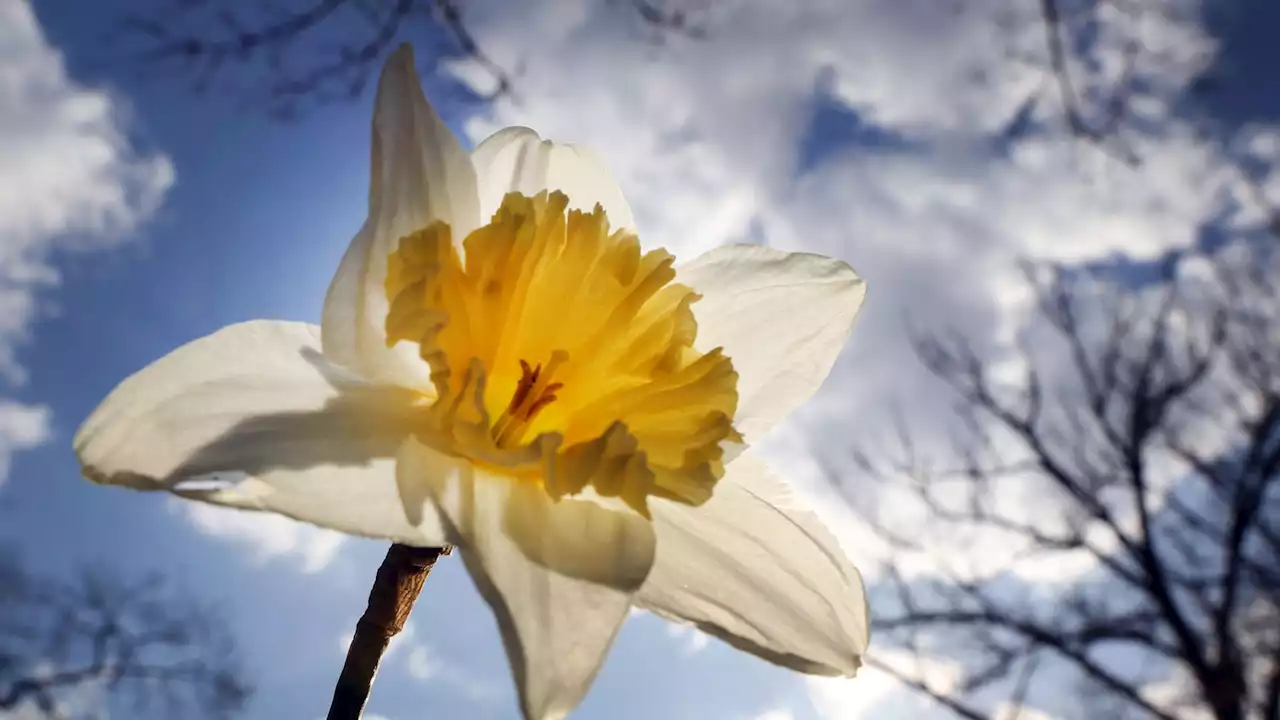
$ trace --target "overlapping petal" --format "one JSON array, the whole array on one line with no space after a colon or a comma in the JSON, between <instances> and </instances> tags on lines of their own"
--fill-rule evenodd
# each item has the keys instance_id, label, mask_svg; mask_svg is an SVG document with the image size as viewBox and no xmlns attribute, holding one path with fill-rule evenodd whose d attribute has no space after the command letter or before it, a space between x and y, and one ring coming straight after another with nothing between
<instances>
[{"instance_id":1,"label":"overlapping petal","mask_svg":"<svg viewBox=\"0 0 1280 720\"><path fill-rule=\"evenodd\" d=\"M433 515L415 526L407 521L395 487L395 454L412 424L412 394L393 388L375 387L329 362L320 351L319 328L301 323L256 321L233 325L177 349L121 383L85 421L73 443L85 475L96 482L145 490L168 490L192 498L233 507L271 511L336 530L419 545L443 543Z\"/></svg>"},{"instance_id":2,"label":"overlapping petal","mask_svg":"<svg viewBox=\"0 0 1280 720\"><path fill-rule=\"evenodd\" d=\"M795 504L783 484L750 452L732 462L705 504L697 507L659 500L651 505L652 521L591 489L552 500L534 471L504 473L500 460L424 445L424 406L437 396L429 364L412 341L386 346L388 260L401 238L433 226L457 244L488 219L507 193L563 192L574 209L602 205L612 229L635 228L631 209L604 164L587 149L545 141L528 128L508 128L488 138L469 156L424 98L407 45L392 55L380 79L375 108L369 215L344 256L325 299L322 326L261 321L231 326L173 352L122 383L83 424L74 442L86 476L100 483L171 492L209 502L278 513L345 532L418 545L455 544L480 592L495 612L526 718L563 718L586 693L633 602L680 622L688 622L766 659L813 674L852 675L868 643L867 607L861 579L817 516ZM751 441L762 435L821 386L849 334L866 289L848 265L831 258L754 246L727 246L678 267L676 279L702 296L694 306L699 350L722 347L737 374L735 426ZM517 320L532 328L565 319L554 311L560 295L547 292L547 301ZM572 407L574 385L541 420ZM688 392L652 412L689 409ZM639 263L622 262L607 279L632 275ZM721 459L672 452L677 461L717 462ZM657 430L678 435L695 432L666 421ZM726 426L733 407L710 419ZM529 353L535 364L557 347ZM693 334L685 301L685 318L679 329ZM522 354L503 367L524 368ZM466 315L455 309L432 322ZM477 353L458 352L460 364Z\"/></svg>"},{"instance_id":3,"label":"overlapping petal","mask_svg":"<svg viewBox=\"0 0 1280 720\"><path fill-rule=\"evenodd\" d=\"M815 254L786 252L754 244L720 246L677 268L677 281L690 286L703 297L693 307L698 326L697 343L700 348L724 347L739 375L737 412L734 425L753 443L799 405L809 399L825 380L847 340L865 295L865 283L842 261Z\"/></svg>"},{"instance_id":4,"label":"overlapping petal","mask_svg":"<svg viewBox=\"0 0 1280 720\"><path fill-rule=\"evenodd\" d=\"M601 159L592 151L583 147L544 140L533 130L523 127L510 127L497 132L479 144L472 155L477 177L482 217L487 219L501 204L503 197L511 191L533 196L543 191L560 191L569 197L571 208L590 212L597 203L606 211L611 228L615 230L635 228L632 212L618 184Z\"/></svg>"},{"instance_id":5,"label":"overlapping petal","mask_svg":"<svg viewBox=\"0 0 1280 720\"><path fill-rule=\"evenodd\" d=\"M781 665L812 674L853 676L868 643L868 613L862 579L816 514L800 507L783 481L776 478L752 450L730 463L727 474L708 503L696 508L672 503L655 503L652 510L659 544L656 563L636 603L674 621L689 622L735 646Z\"/></svg>"},{"instance_id":6,"label":"overlapping petal","mask_svg":"<svg viewBox=\"0 0 1280 720\"><path fill-rule=\"evenodd\" d=\"M654 560L654 526L629 509L585 498L565 498L556 503L536 484L494 474L414 442L401 457L400 480L404 497L438 508L450 542L457 545L473 580L496 615L526 719L553 720L566 716L585 695Z\"/></svg>"},{"instance_id":7,"label":"overlapping petal","mask_svg":"<svg viewBox=\"0 0 1280 720\"><path fill-rule=\"evenodd\" d=\"M384 290L388 258L401 237L437 221L447 223L459 241L480 222L475 173L469 157L423 95L410 49L406 44L390 57L379 81L373 124L371 183L368 217L343 257L326 296L322 318L324 353L334 361L353 369L368 379L415 387L430 388L429 373L409 344L387 349L384 326L388 305Z\"/></svg>"}]
</instances>

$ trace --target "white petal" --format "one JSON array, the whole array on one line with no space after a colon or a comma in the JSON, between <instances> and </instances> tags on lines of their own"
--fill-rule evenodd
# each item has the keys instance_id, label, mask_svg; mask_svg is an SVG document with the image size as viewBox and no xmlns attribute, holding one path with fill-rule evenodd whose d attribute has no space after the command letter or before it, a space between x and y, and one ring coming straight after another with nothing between
<instances>
[{"instance_id":1,"label":"white petal","mask_svg":"<svg viewBox=\"0 0 1280 720\"><path fill-rule=\"evenodd\" d=\"M617 631L628 615L632 596L644 580L653 562L654 540L652 524L625 508L616 509L586 499L564 499L554 503L538 485L478 470L459 460L446 470L447 458L418 444L416 467L411 471L401 468L402 482L416 485L403 491L408 496L429 496L437 505L451 542L457 545L476 586L495 612L526 718L540 720L564 717L579 703L592 682Z\"/></svg>"},{"instance_id":2,"label":"white petal","mask_svg":"<svg viewBox=\"0 0 1280 720\"><path fill-rule=\"evenodd\" d=\"M379 81L373 123L371 187L368 218L346 252L326 296L322 320L325 355L369 379L416 387L429 387L429 370L412 344L402 343L392 349L386 349L384 325L388 307L384 286L388 256L397 247L400 238L437 220L449 223L458 242L477 225L479 219L475 175L470 159L423 95L410 50L406 44L390 57Z\"/></svg>"},{"instance_id":3,"label":"white petal","mask_svg":"<svg viewBox=\"0 0 1280 720\"><path fill-rule=\"evenodd\" d=\"M739 402L734 424L752 443L813 394L824 381L847 340L865 295L865 284L845 262L815 254L785 252L757 245L729 245L716 248L677 268L677 281L689 285L703 297L693 307L697 325L697 346L703 350L723 346L739 376Z\"/></svg>"},{"instance_id":4,"label":"white petal","mask_svg":"<svg viewBox=\"0 0 1280 720\"><path fill-rule=\"evenodd\" d=\"M395 482L395 454L410 428L412 397L404 390L372 386L328 362L320 351L319 328L301 323L258 321L233 325L179 348L122 382L98 407L78 430L73 444L86 476L96 482L145 490L167 490L186 497L239 508L270 511L340 531L420 545L443 545L440 529L429 520L416 528L407 521Z\"/></svg>"},{"instance_id":5,"label":"white petal","mask_svg":"<svg viewBox=\"0 0 1280 720\"><path fill-rule=\"evenodd\" d=\"M657 562L635 602L669 619L691 623L741 649L778 664L810 674L853 676L868 643L868 611L862 579L815 513L799 508L787 489L750 450L729 465L727 473L708 502L697 508L666 502L653 502L652 509L658 540Z\"/></svg>"},{"instance_id":6,"label":"white petal","mask_svg":"<svg viewBox=\"0 0 1280 720\"><path fill-rule=\"evenodd\" d=\"M514 191L532 196L544 190L564 192L569 199L569 207L589 211L598 203L604 208L613 229L635 229L632 212L618 184L600 158L587 148L544 140L533 130L523 127L511 127L499 131L482 142L473 153L480 195L482 217L487 219L499 206L504 195Z\"/></svg>"}]
</instances>

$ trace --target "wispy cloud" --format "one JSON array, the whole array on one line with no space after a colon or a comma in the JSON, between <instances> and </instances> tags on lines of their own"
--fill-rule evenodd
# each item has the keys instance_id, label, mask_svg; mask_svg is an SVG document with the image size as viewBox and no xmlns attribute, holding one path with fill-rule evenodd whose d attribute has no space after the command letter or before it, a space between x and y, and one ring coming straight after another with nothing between
<instances>
[{"instance_id":1,"label":"wispy cloud","mask_svg":"<svg viewBox=\"0 0 1280 720\"><path fill-rule=\"evenodd\" d=\"M0 157L0 303L0 381L12 386L24 384L28 375L17 354L41 313L48 289L58 286L59 275L52 262L56 253L100 252L130 241L135 230L153 214L173 182L175 173L167 156L140 154L131 144L125 130L126 113L119 99L101 90L86 87L69 76L60 52L48 43L28 2L20 0L0 4ZM0 399L0 482L6 477L11 453L40 444L48 435L48 409Z\"/></svg>"},{"instance_id":2,"label":"wispy cloud","mask_svg":"<svg viewBox=\"0 0 1280 720\"><path fill-rule=\"evenodd\" d=\"M0 397L0 486L4 483L8 476L13 453L38 446L47 440L50 432L51 411L43 405L28 405Z\"/></svg>"},{"instance_id":3,"label":"wispy cloud","mask_svg":"<svg viewBox=\"0 0 1280 720\"><path fill-rule=\"evenodd\" d=\"M438 682L457 692L473 702L490 703L505 696L506 688L493 681L475 675L460 668L455 659L441 657L430 645L421 642L410 646L404 662L406 672L415 680L427 682Z\"/></svg>"},{"instance_id":4,"label":"wispy cloud","mask_svg":"<svg viewBox=\"0 0 1280 720\"><path fill-rule=\"evenodd\" d=\"M1239 198L1220 149L1172 118L1171 101L1199 70L1211 43L1192 20L1150 15L1135 32L1149 54L1134 60L1147 88L1139 108L1146 118L1161 118L1163 132L1135 139L1148 164L1139 174L1057 132L1035 133L1014 146L997 147L993 139L1045 80L1043 30L1036 7L992 6L945 14L929 3L882 0L854 4L833 0L792 4L745 0L715 6L708 38L686 42L674 37L658 53L636 41L629 17L597 3L579 0L543 7L476 3L470 16L476 38L498 63L522 68L518 99L504 100L466 126L475 140L504 125L525 124L554 139L589 145L607 159L636 211L642 242L670 247L682 260L721 243L751 239L786 249L819 251L848 260L868 281L869 296L848 350L821 394L766 443L777 467L813 497L858 562L870 571L874 540L844 507L814 456L829 460L848 495L876 496L843 457L851 442L883 443L891 407L902 406L921 454L948 448L950 396L913 357L904 318L959 333L1004 373L1018 370L1010 352L1033 307L1017 262L1021 258L1074 264L1150 258L1197 243L1199 228ZM885 717L880 701L902 689L888 677L866 669L855 681L809 683L815 706L828 718ZM816 92L876 131L867 135L903 141L834 144L801 173L801 149L811 146L811 111ZM1066 556L1012 568L1029 582L1068 582L1093 570L1092 560ZM976 573L1007 565L1016 549L994 537L957 560ZM910 499L886 496L882 504L912 528ZM1033 112L1036 123L1057 123L1060 111L1051 94ZM1001 499L1027 512L1044 498L1014 493ZM464 62L453 70L481 87L484 73ZM933 574L938 568L924 562L907 572ZM893 701L914 719L917 704ZM934 671L955 674L945 662Z\"/></svg>"},{"instance_id":5,"label":"wispy cloud","mask_svg":"<svg viewBox=\"0 0 1280 720\"><path fill-rule=\"evenodd\" d=\"M679 644L683 653L687 655L696 655L707 648L711 640L710 636L693 626L672 622L667 624L667 634Z\"/></svg>"},{"instance_id":6,"label":"wispy cloud","mask_svg":"<svg viewBox=\"0 0 1280 720\"><path fill-rule=\"evenodd\" d=\"M879 720L948 720L952 717L949 712L905 687L890 675L874 668L864 667L856 679L806 678L811 701L821 718L875 718ZM954 688L961 675L961 666L956 663L917 657L912 654L887 648L881 648L876 651L877 660L903 673L923 678L931 687L942 693Z\"/></svg>"},{"instance_id":7,"label":"wispy cloud","mask_svg":"<svg viewBox=\"0 0 1280 720\"><path fill-rule=\"evenodd\" d=\"M333 531L319 528L278 515L231 509L200 503L174 499L170 503L170 508L186 517L199 532L214 537L229 540L246 548L257 562L264 563L275 560L293 563L302 573L316 573L326 568L345 540L345 536Z\"/></svg>"}]
</instances>

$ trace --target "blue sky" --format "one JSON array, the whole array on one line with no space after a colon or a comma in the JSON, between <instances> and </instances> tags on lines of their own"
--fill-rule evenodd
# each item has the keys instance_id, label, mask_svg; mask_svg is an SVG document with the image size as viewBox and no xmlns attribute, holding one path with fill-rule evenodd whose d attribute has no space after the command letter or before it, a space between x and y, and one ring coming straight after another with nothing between
<instances>
[{"instance_id":1,"label":"blue sky","mask_svg":"<svg viewBox=\"0 0 1280 720\"><path fill-rule=\"evenodd\" d=\"M995 357L1028 309L1016 289L1015 255L1084 266L1135 267L1200 241L1202 225L1222 214L1201 170L1222 159L1221 145L1273 132L1278 108L1247 100L1254 85L1230 85L1218 103L1192 103L1184 90L1220 67L1232 78L1257 65L1258 43L1242 39L1214 61L1218 38L1235 38L1250 27L1233 15L1166 28L1164 36L1206 51L1209 62L1163 58L1143 70L1168 133L1138 141L1166 182L1131 176L1048 130L1014 150L991 143L1036 83L1001 64L985 17L941 25L916 4L877 2L847 12L834 0L791 12L752 2L725 14L709 40L655 45L611 3L546 2L531 10L478 2L470 20L498 63L523 69L516 97L484 103L484 74L460 60L425 82L451 127L473 140L505 124L528 123L550 136L593 145L615 166L645 231L684 254L743 239L841 256L868 278L873 299L836 374L817 399L769 445L858 551L864 538L815 474L812 449L831 450L876 424L862 410L905 400L928 436L940 402L909 363L900 325L905 313L970 331ZM240 319L283 318L316 322L329 277L366 211L370 96L321 108L285 124L216 95L196 96L178 81L148 81L103 59L100 31L129 1L41 0L24 41L0 33L0 41L65 63L58 91L88 93L111 105L96 129L72 122L67 132L112 135L114 160L94 181L145 184L159 201L69 196L66 222L1 224L25 249L0 255L0 264L27 262L56 272L56 281L31 283L0 272L1 288L36 300L0 345L15 349L26 380L9 384L0 396L50 413L38 442L0 438L15 450L0 492L0 538L18 546L27 560L60 572L97 562L125 572L164 571L193 595L224 610L259 688L248 718L321 717L384 546L281 522L191 510L171 499L93 486L80 478L69 444L77 424L119 380L183 343ZM878 678L821 686L646 615L626 625L598 682L575 718L768 718L916 717L921 708ZM369 711L390 720L422 717L516 718L510 682L493 620L454 558L433 573L407 634L381 672ZM1195 139L1178 124L1209 112L1215 124L1209 141ZM117 227L104 229L96 202L121 216ZM155 162L173 170L137 180ZM0 0L9 13L23 14L21 0ZM1051 127L1052 108L1045 108L1035 127ZM977 67L998 68L979 81Z\"/></svg>"},{"instance_id":2,"label":"blue sky","mask_svg":"<svg viewBox=\"0 0 1280 720\"><path fill-rule=\"evenodd\" d=\"M135 150L168 156L178 177L159 210L119 248L105 253L57 255L60 284L43 296L43 312L20 356L30 378L11 397L50 407L53 419L47 443L17 456L3 492L2 537L16 540L28 561L65 568L100 562L123 572L164 571L195 596L225 609L260 689L248 718L322 717L344 655L343 637L352 631L385 545L348 539L321 572L304 572L305 559L297 552L262 560L255 547L198 533L170 499L96 487L81 479L69 445L77 424L119 380L181 344L233 322L255 318L285 318L317 322L325 288L348 241L363 220L367 190L370 99L326 108L297 123L282 124L209 98L192 97L179 83L142 83L123 72L103 72L94 61L100 48L94 29L120 9L110 3L48 2L36 8L47 41L63 52L69 75L87 86L109 87L130 107ZM436 717L516 717L516 708L494 622L457 561L442 561L414 613L412 646L400 646L381 674L368 711L394 719L415 717L424 706ZM804 693L787 673L718 646L689 658L686 639L670 637L663 622L645 616L629 624L590 698L579 713L583 717L704 717L713 710L744 716ZM449 667L439 680L414 680L411 658L416 654ZM443 107L453 123L469 108Z\"/></svg>"}]
</instances>

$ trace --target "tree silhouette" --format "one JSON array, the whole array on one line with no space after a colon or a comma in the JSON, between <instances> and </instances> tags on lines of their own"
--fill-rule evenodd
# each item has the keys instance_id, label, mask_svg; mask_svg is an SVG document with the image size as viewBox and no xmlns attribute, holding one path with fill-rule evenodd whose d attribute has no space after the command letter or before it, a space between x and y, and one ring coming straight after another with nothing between
<instances>
[{"instance_id":1,"label":"tree silhouette","mask_svg":"<svg viewBox=\"0 0 1280 720\"><path fill-rule=\"evenodd\" d=\"M0 716L69 720L108 717L107 708L127 708L129 717L224 719L236 715L252 691L236 661L228 634L216 616L169 591L157 576L128 583L103 570L87 570L70 583L55 581L30 572L10 553L0 553Z\"/></svg>"},{"instance_id":2,"label":"tree silhouette","mask_svg":"<svg viewBox=\"0 0 1280 720\"><path fill-rule=\"evenodd\" d=\"M876 646L903 651L904 663L872 654L868 662L963 718L1017 718L1068 685L1080 718L1280 719L1280 311L1280 219L1262 186L1272 164L1218 138L1230 174L1263 219L1247 239L1167 254L1160 281L1147 286L1103 271L1027 266L1027 279L1038 300L1038 318L1021 334L1015 358L991 358L952 332L916 332L913 339L918 358L954 393L957 424L948 452L930 458L904 420L896 422L897 448L853 451L860 477L830 470L884 549L882 594L873 599ZM1009 23L1035 23L1041 41L1010 51L1004 59L1036 66L1045 76L1004 129L1004 140L1017 143L1032 133L1063 131L1138 172L1161 144L1149 140L1170 129L1177 100L1207 100L1205 83L1161 89L1158 77L1176 61L1142 40L1148 19L1196 9L1163 0L1040 0L1035 12L1012 14ZM1180 58L1186 75L1209 78L1195 53ZM951 675L931 669L928 659L950 661ZM1159 116L1142 107L1162 92ZM857 484L875 479L880 494Z\"/></svg>"},{"instance_id":3,"label":"tree silhouette","mask_svg":"<svg viewBox=\"0 0 1280 720\"><path fill-rule=\"evenodd\" d=\"M908 432L899 430L901 452L889 462L865 452L856 456L863 470L910 492L925 517L905 528L879 509L859 508L889 550L885 574L893 590L873 620L882 645L949 653L966 664L963 680L944 689L901 667L880 667L968 718L996 717L991 700L997 692L1011 694L1006 707L1025 705L1033 677L1046 662L1068 669L1090 689L1080 697L1092 701L1083 717L1208 717L1223 720L1280 716L1280 249L1272 239L1237 242L1211 255L1189 255L1168 262L1164 284L1137 290L1078 271L1028 271L1038 295L1042 326L1024 336L1016 373L981 359L961 336L917 334L915 346L926 367L955 391L961 425L948 466L919 455ZM1015 568L1055 568L1055 562L1088 560L1080 576L1058 578L1051 591L1020 581ZM973 559L1000 554L1011 561L982 570L938 556L925 535ZM902 569L927 555L940 580L911 580ZM1149 686L1160 679L1180 692L1157 698Z\"/></svg>"},{"instance_id":4,"label":"tree silhouette","mask_svg":"<svg viewBox=\"0 0 1280 720\"><path fill-rule=\"evenodd\" d=\"M459 0L275 0L271 2L237 3L224 0L154 0L150 5L124 14L108 36L118 55L137 69L182 75L197 91L220 90L262 106L278 118L289 119L316 105L358 97L375 76L388 53L402 41L415 40L430 63L466 58L479 64L494 80L488 99L513 92L517 72L492 61L466 24L465 3ZM657 32L701 36L707 0L623 0L624 9L645 26Z\"/></svg>"},{"instance_id":5,"label":"tree silhouette","mask_svg":"<svg viewBox=\"0 0 1280 720\"><path fill-rule=\"evenodd\" d=\"M1181 79L1202 70L1212 51L1178 42L1152 42L1152 28L1196 23L1199 8L1173 0L1036 0L1031 4L1011 3L997 20L1011 40L1002 61L1032 68L1043 75L1043 82L1037 83L1003 129L1007 140L1020 139L1038 120L1056 119L1054 130L1063 131L1131 168L1143 162L1141 139L1168 128L1168 118L1159 114L1180 100L1207 100L1210 96L1210 83L1192 83L1191 98Z\"/></svg>"}]
</instances>

